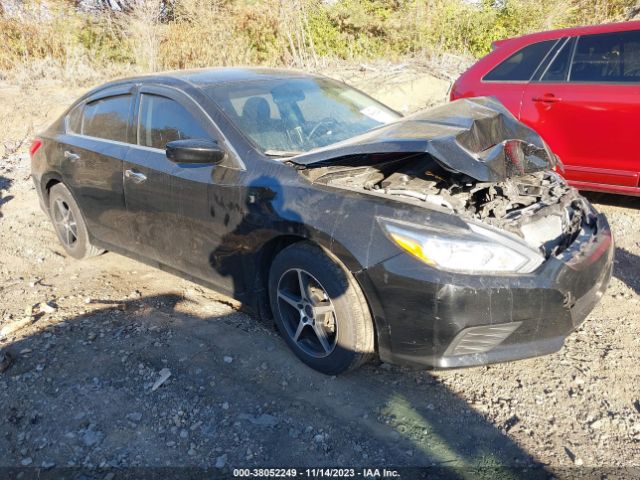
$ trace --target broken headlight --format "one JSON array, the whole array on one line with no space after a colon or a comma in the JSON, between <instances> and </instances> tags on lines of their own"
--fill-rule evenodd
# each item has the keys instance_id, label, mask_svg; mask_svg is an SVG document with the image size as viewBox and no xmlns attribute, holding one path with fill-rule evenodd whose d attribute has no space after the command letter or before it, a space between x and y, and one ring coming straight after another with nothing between
<instances>
[{"instance_id":1,"label":"broken headlight","mask_svg":"<svg viewBox=\"0 0 640 480\"><path fill-rule=\"evenodd\" d=\"M466 273L483 272L481 273L494 272L529 273L536 269L545 259L540 253L517 241L501 234L474 224L469 224L469 230L461 230L455 233L431 227L425 227L399 221L380 218L379 221L388 237L402 249L430 266L443 270Z\"/></svg>"}]
</instances>

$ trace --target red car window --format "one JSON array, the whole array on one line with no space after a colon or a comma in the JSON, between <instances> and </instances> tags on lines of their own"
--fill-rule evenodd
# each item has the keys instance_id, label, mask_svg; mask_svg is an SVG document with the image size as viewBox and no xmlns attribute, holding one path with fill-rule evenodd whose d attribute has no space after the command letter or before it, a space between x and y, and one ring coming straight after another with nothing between
<instances>
[{"instance_id":1,"label":"red car window","mask_svg":"<svg viewBox=\"0 0 640 480\"><path fill-rule=\"evenodd\" d=\"M510 56L491 70L491 71L484 76L483 80L488 81L528 81L533 75L535 71L557 41L555 39L536 43L526 46Z\"/></svg>"},{"instance_id":2,"label":"red car window","mask_svg":"<svg viewBox=\"0 0 640 480\"><path fill-rule=\"evenodd\" d=\"M579 38L571 70L570 79L573 82L623 83L640 81L640 31L621 32L583 36Z\"/></svg>"}]
</instances>

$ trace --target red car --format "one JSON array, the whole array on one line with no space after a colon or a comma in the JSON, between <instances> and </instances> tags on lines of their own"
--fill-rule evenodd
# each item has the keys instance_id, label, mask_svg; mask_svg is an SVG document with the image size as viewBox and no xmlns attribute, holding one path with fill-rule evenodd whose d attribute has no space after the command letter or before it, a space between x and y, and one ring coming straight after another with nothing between
<instances>
[{"instance_id":1,"label":"red car","mask_svg":"<svg viewBox=\"0 0 640 480\"><path fill-rule=\"evenodd\" d=\"M640 21L634 21L543 32L495 42L493 51L468 69L453 85L450 96L452 100L464 97L485 96L496 96L515 116L538 132L565 164L565 176L570 183L580 189L640 196Z\"/></svg>"}]
</instances>

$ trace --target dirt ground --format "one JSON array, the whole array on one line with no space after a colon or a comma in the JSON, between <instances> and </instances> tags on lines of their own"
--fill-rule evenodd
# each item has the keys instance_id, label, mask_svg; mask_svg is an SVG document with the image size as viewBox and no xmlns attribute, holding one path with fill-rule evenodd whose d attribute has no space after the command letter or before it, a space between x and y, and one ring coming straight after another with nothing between
<instances>
[{"instance_id":1,"label":"dirt ground","mask_svg":"<svg viewBox=\"0 0 640 480\"><path fill-rule=\"evenodd\" d=\"M640 477L640 199L590 194L589 198L609 217L617 242L614 279L600 304L557 354L518 362L455 371L431 372L374 364L338 378L316 374L294 358L272 327L240 312L235 302L190 282L111 253L81 263L65 256L46 217L40 210L30 179L28 153L21 141L51 121L83 90L43 85L24 88L0 84L0 347L15 359L0 377L0 478L8 467L29 467L62 478L63 467L82 468L84 478L121 478L110 467L198 467L223 475L238 467L333 466L429 466L434 474L451 474L459 478L577 477L607 473L613 478ZM449 84L446 75L428 76L424 71L387 70L383 76L366 67L337 73L403 111L443 101ZM187 478L187 470L177 470L177 478Z\"/></svg>"}]
</instances>

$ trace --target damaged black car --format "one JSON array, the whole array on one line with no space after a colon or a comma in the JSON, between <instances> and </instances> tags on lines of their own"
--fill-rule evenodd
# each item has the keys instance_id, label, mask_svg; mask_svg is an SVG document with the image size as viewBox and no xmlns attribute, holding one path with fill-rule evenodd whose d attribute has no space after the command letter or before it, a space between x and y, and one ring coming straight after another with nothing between
<instances>
[{"instance_id":1,"label":"damaged black car","mask_svg":"<svg viewBox=\"0 0 640 480\"><path fill-rule=\"evenodd\" d=\"M613 265L613 241L607 220L557 174L562 165L537 133L517 121L499 102L489 98L465 99L405 117L347 85L321 76L270 69L204 69L133 78L108 83L84 95L32 143L32 174L41 203L68 255L82 259L108 250L126 255L231 295L262 317L273 318L286 343L303 362L325 374L338 374L376 358L389 362L437 368L461 367L519 359L558 351L566 338L587 316L607 288Z\"/></svg>"}]
</instances>

